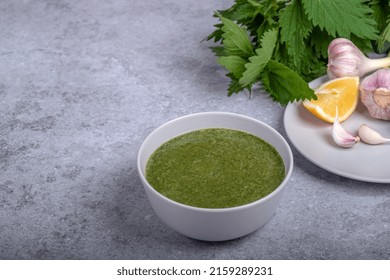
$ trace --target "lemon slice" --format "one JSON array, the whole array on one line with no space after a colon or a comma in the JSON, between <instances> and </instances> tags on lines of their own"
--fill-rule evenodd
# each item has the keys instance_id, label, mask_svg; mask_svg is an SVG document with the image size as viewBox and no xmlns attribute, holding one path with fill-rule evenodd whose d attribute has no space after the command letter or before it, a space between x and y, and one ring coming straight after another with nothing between
<instances>
[{"instance_id":1,"label":"lemon slice","mask_svg":"<svg viewBox=\"0 0 390 280\"><path fill-rule=\"evenodd\" d=\"M338 108L338 118L339 122L342 122L349 118L355 110L357 106L359 97L359 76L352 76L350 77L344 77L331 80L323 84L314 91L318 100L307 100L303 101L303 106L316 117L327 122L331 123L335 122L336 112Z\"/></svg>"}]
</instances>

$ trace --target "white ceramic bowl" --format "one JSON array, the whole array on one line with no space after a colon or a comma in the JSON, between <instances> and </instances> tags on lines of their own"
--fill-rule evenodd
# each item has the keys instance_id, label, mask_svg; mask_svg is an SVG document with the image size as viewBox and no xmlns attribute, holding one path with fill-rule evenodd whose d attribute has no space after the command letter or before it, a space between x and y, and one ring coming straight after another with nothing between
<instances>
[{"instance_id":1,"label":"white ceramic bowl","mask_svg":"<svg viewBox=\"0 0 390 280\"><path fill-rule=\"evenodd\" d=\"M293 168L293 155L287 142L278 132L269 126L255 119L238 114L223 112L206 112L184 116L171 121L154 130L145 140L139 150L137 161L137 168L148 198L155 212L163 222L178 232L192 238L207 241L220 241L234 239L248 234L258 229L271 219L275 212ZM193 207L176 202L160 194L148 183L145 177L145 168L150 155L163 143L181 134L203 128L229 128L248 132L259 137L274 146L281 156L285 164L286 176L282 183L270 194L254 202L237 207L214 209Z\"/></svg>"}]
</instances>

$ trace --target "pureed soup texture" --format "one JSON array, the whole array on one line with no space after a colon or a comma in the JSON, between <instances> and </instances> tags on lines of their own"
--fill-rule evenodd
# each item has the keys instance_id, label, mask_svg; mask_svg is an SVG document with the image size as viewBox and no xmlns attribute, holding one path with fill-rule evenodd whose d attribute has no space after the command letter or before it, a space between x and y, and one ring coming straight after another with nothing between
<instances>
[{"instance_id":1,"label":"pureed soup texture","mask_svg":"<svg viewBox=\"0 0 390 280\"><path fill-rule=\"evenodd\" d=\"M151 186L161 194L179 203L202 208L225 208L243 205L257 200L269 194L278 187L285 177L284 161L274 147L258 137L242 131L220 128L209 128L192 131L178 136L162 144L149 158L146 168L146 177Z\"/></svg>"}]
</instances>

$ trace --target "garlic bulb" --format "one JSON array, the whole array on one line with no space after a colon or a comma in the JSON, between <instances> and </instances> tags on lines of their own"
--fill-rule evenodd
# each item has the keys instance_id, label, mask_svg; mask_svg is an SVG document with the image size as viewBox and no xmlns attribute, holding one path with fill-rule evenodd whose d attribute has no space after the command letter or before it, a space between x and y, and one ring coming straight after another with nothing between
<instances>
[{"instance_id":1,"label":"garlic bulb","mask_svg":"<svg viewBox=\"0 0 390 280\"><path fill-rule=\"evenodd\" d=\"M359 136L354 136L343 128L340 123L338 119L338 114L336 109L336 115L332 130L332 137L335 143L339 146L345 148L349 148L353 146L355 144L360 141L360 140Z\"/></svg>"},{"instance_id":2,"label":"garlic bulb","mask_svg":"<svg viewBox=\"0 0 390 280\"><path fill-rule=\"evenodd\" d=\"M358 132L361 140L366 143L369 144L374 145L390 142L390 139L385 138L380 134L376 131L374 130L370 127L364 124L362 125L361 125Z\"/></svg>"},{"instance_id":3,"label":"garlic bulb","mask_svg":"<svg viewBox=\"0 0 390 280\"><path fill-rule=\"evenodd\" d=\"M350 40L343 38L337 38L332 41L328 47L328 59L327 72L330 79L347 76L362 76L368 73L383 67L390 66L390 57L383 58L379 59L370 59L365 56Z\"/></svg>"},{"instance_id":4,"label":"garlic bulb","mask_svg":"<svg viewBox=\"0 0 390 280\"><path fill-rule=\"evenodd\" d=\"M360 98L362 102L367 108L371 116L378 119L390 120L390 69L385 68L379 70L368 76L363 80L360 86Z\"/></svg>"}]
</instances>

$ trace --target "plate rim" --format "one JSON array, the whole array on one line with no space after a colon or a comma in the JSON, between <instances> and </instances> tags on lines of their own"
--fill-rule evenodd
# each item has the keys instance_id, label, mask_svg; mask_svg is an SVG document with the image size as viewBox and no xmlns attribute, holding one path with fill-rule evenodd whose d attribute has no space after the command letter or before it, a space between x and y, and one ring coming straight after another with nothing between
<instances>
[{"instance_id":1,"label":"plate rim","mask_svg":"<svg viewBox=\"0 0 390 280\"><path fill-rule=\"evenodd\" d=\"M301 101L289 103L286 107L284 111L283 120L283 126L287 136L289 140L297 151L305 158L312 163L317 166L327 171L340 176L347 178L365 182L373 183L390 184L390 176L388 179L384 179L364 176L361 176L347 172L334 168L327 166L319 162L314 159L309 155L301 150L301 148L297 146L295 142L293 141L288 128L287 127L287 116L288 112L295 109L294 106L296 107L300 105ZM309 84L310 87L318 83L324 83L327 79L326 75L313 80Z\"/></svg>"}]
</instances>

